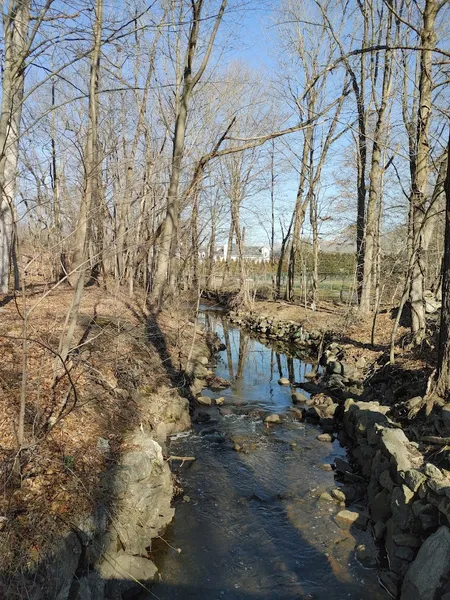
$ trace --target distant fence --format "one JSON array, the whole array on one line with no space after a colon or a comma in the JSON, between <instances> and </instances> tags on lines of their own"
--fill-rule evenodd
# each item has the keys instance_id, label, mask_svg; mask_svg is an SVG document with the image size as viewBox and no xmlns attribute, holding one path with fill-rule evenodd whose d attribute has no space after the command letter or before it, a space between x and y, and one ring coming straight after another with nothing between
<instances>
[{"instance_id":1,"label":"distant fence","mask_svg":"<svg viewBox=\"0 0 450 600\"><path fill-rule=\"evenodd\" d=\"M340 276L335 274L319 274L318 291L318 299L327 300L337 300L345 302L354 302L356 297L354 276L350 275ZM270 297L272 293L273 279L271 273L263 273L261 274L249 274L246 280L246 284L251 292L259 292L265 296ZM240 281L239 277L233 274L226 277L222 274L218 274L211 277L209 287L214 290L219 290L225 288L238 290L240 285ZM311 288L312 290L312 274L307 274L306 278L299 276L294 279L294 295L300 300L304 298L306 288L306 299L309 299ZM287 276L283 275L281 279L281 291L285 289L287 280ZM204 286L207 282L202 282Z\"/></svg>"}]
</instances>

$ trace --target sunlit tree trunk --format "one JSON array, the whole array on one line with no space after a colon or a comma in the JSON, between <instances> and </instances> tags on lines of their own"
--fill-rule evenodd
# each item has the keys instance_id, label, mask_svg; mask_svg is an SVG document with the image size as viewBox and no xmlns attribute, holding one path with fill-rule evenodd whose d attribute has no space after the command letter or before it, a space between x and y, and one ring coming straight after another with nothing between
<instances>
[{"instance_id":1,"label":"sunlit tree trunk","mask_svg":"<svg viewBox=\"0 0 450 600\"><path fill-rule=\"evenodd\" d=\"M30 1L25 1L9 2L9 9L3 14L4 32L4 51L0 129L0 293L4 294L8 292L9 278L12 251L14 214L14 196L16 185L16 175L18 159L18 147L25 73L24 66L29 42L28 35L28 30L30 18Z\"/></svg>"},{"instance_id":2,"label":"sunlit tree trunk","mask_svg":"<svg viewBox=\"0 0 450 600\"><path fill-rule=\"evenodd\" d=\"M68 355L72 341L82 297L87 273L91 209L98 193L99 179L98 126L99 97L98 99L100 63L102 42L103 10L103 0L96 0L93 30L93 44L91 56L89 91L89 108L85 160L84 188L82 196L75 240L76 244L71 266L72 271L70 278L74 288L74 292L71 306L67 314L63 334L61 338L59 352L62 360L65 361Z\"/></svg>"},{"instance_id":3,"label":"sunlit tree trunk","mask_svg":"<svg viewBox=\"0 0 450 600\"><path fill-rule=\"evenodd\" d=\"M418 344L424 339L426 326L424 295L424 276L425 268L424 259L423 234L424 216L426 212L427 198L427 191L430 169L429 159L430 159L429 133L431 117L432 86L432 61L433 49L436 42L435 21L439 6L436 0L426 0L423 12L423 24L420 37L420 54L419 104L417 122L416 145L416 167L413 174L411 204L412 202L413 232L413 239L415 255L412 271L410 293L410 301L412 312L412 332L414 336L414 343Z\"/></svg>"}]
</instances>

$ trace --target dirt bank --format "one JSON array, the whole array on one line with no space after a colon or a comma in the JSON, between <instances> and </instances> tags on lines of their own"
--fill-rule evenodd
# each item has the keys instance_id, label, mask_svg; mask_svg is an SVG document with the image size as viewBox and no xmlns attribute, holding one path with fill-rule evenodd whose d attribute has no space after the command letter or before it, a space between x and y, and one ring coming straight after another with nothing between
<instances>
[{"instance_id":1,"label":"dirt bank","mask_svg":"<svg viewBox=\"0 0 450 600\"><path fill-rule=\"evenodd\" d=\"M135 579L150 579L156 570L151 562L151 538L159 534L172 517L171 500L173 484L164 452L166 436L190 428L189 403L192 369L210 355L204 333L190 321L188 312L180 305L154 316L145 307L145 298L130 299L119 291L112 294L95 287L86 289L74 338L78 342L65 371L53 380L55 354L73 291L62 287L46 296L46 289L36 287L28 291L25 306L22 299L5 299L1 308L0 345L3 360L0 370L0 425L2 436L0 462L2 489L0 500L1 530L1 596L12 600L33 592L33 598L76 598L90 591L92 598L115 597L112 585L105 591L105 581L116 579L121 589ZM17 452L17 431L21 395L25 392L25 446ZM84 589L71 581L76 572L78 583L82 574ZM22 316L32 308L25 330ZM135 536L138 524L141 536ZM147 491L143 499L143 482Z\"/></svg>"}]
</instances>

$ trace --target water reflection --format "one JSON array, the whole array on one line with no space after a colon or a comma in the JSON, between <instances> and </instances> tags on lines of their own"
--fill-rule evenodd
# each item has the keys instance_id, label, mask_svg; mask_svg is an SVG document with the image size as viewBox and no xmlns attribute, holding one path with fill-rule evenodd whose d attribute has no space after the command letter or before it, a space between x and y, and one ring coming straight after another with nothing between
<instances>
[{"instance_id":1,"label":"water reflection","mask_svg":"<svg viewBox=\"0 0 450 600\"><path fill-rule=\"evenodd\" d=\"M231 381L231 387L220 394L238 403L243 403L254 404L263 408L269 406L272 411L282 413L292 406L291 395L292 391L290 386L283 386L278 383L279 379L287 377L291 383L303 381L306 373L312 370L312 365L298 358L277 351L272 347L249 335L245 330L231 327L222 314L213 311L203 310L202 319L206 327L217 333L227 348L219 354L216 370L217 375Z\"/></svg>"}]
</instances>

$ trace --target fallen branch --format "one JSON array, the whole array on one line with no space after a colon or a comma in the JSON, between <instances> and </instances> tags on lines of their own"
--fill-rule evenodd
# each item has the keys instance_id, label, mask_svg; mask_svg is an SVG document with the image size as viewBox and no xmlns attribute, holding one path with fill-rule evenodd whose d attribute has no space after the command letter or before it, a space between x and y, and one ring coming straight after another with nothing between
<instances>
[{"instance_id":1,"label":"fallen branch","mask_svg":"<svg viewBox=\"0 0 450 600\"><path fill-rule=\"evenodd\" d=\"M428 436L425 436L421 437L421 442L429 443L430 444L441 445L443 446L450 445L450 437Z\"/></svg>"},{"instance_id":2,"label":"fallen branch","mask_svg":"<svg viewBox=\"0 0 450 600\"><path fill-rule=\"evenodd\" d=\"M167 461L179 461L183 462L188 461L195 461L196 459L195 457L191 456L184 456L186 457L180 456L169 456L167 459Z\"/></svg>"}]
</instances>

